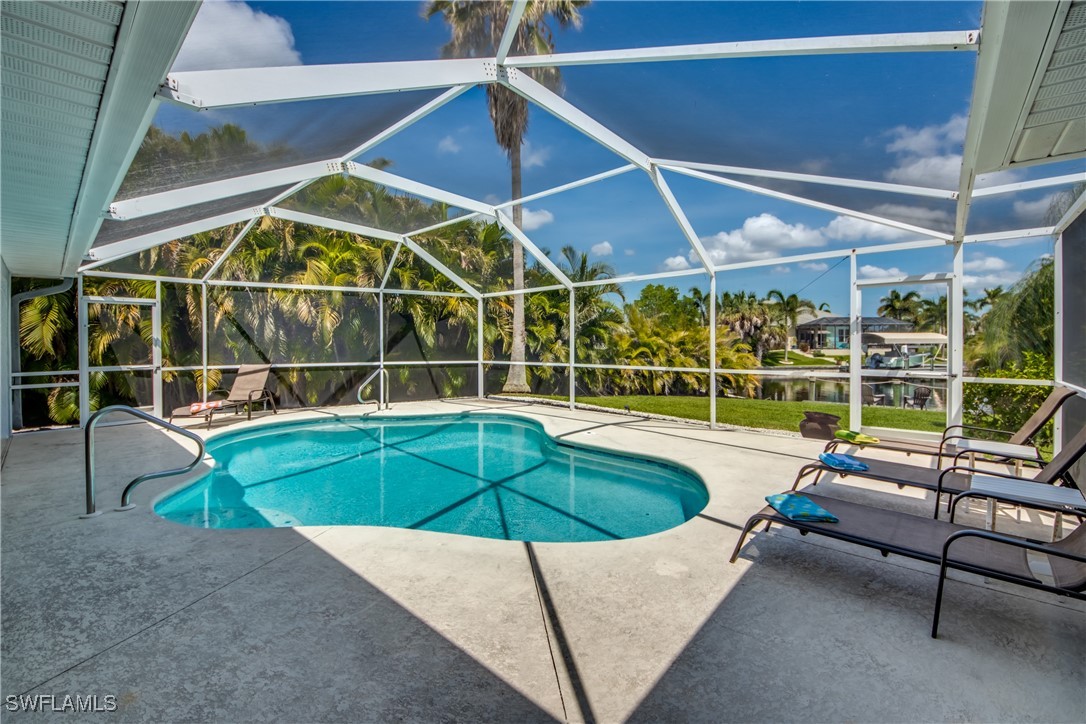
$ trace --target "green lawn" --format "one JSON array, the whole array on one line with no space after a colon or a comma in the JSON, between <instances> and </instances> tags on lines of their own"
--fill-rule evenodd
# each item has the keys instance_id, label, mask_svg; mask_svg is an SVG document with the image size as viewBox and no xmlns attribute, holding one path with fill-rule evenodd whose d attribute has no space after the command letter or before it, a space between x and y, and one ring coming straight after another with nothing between
<instances>
[{"instance_id":1,"label":"green lawn","mask_svg":"<svg viewBox=\"0 0 1086 724\"><path fill-rule=\"evenodd\" d=\"M717 419L719 423L766 429L777 429L798 432L804 411L819 411L841 416L841 428L848 428L848 404L813 402L792 402L750 399L717 398ZM577 402L622 410L627 407L634 411L705 421L709 420L709 405L707 397L663 396L623 396L601 397L577 396ZM888 407L870 406L864 408L864 424L871 426L938 432L942 432L945 426L945 413L941 411L919 411ZM547 396L553 399L565 399L557 396Z\"/></svg>"},{"instance_id":2,"label":"green lawn","mask_svg":"<svg viewBox=\"0 0 1086 724\"><path fill-rule=\"evenodd\" d=\"M804 366L836 366L832 359L825 357L815 357L804 354L796 350L791 350L788 354L788 358L791 365ZM783 364L785 354L783 350L773 350L766 353L763 358L763 367L775 367Z\"/></svg>"}]
</instances>

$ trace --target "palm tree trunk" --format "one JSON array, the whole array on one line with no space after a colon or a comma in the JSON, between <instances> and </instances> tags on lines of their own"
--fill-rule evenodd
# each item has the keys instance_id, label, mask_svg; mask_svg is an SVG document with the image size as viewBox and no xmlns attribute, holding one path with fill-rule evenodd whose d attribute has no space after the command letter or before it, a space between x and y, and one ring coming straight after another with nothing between
<instances>
[{"instance_id":1,"label":"palm tree trunk","mask_svg":"<svg viewBox=\"0 0 1086 724\"><path fill-rule=\"evenodd\" d=\"M502 391L504 393L527 393L531 391L526 378L526 369L522 364L526 359L526 336L524 302L524 294L515 294L513 300L513 323L510 360L513 364L509 368L507 379ZM521 150L518 144L510 152L512 187L512 199L519 199L522 195L522 179ZM513 284L514 290L524 289L524 249L515 238L512 242L513 265ZM513 220L515 225L522 230L523 210L521 205L513 206Z\"/></svg>"}]
</instances>

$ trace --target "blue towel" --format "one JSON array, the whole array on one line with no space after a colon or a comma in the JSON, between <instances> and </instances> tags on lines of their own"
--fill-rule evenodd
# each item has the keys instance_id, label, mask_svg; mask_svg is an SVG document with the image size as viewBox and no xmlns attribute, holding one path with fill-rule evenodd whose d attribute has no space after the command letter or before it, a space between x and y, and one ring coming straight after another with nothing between
<instances>
[{"instance_id":1,"label":"blue towel","mask_svg":"<svg viewBox=\"0 0 1086 724\"><path fill-rule=\"evenodd\" d=\"M801 522L825 522L834 523L838 522L838 518L806 497L795 493L784 493L776 495L766 496L766 501L782 515L790 520Z\"/></svg>"},{"instance_id":2,"label":"blue towel","mask_svg":"<svg viewBox=\"0 0 1086 724\"><path fill-rule=\"evenodd\" d=\"M845 454L831 453L824 452L819 454L820 461L832 468L839 470L851 472L860 472L867 471L869 468L867 464L849 455Z\"/></svg>"}]
</instances>

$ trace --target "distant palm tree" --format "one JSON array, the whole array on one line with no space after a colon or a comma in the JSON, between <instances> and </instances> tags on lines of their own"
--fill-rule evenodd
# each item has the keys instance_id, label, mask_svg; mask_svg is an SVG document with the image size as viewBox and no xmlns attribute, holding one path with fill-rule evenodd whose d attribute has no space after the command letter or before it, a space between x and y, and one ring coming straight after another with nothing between
<instances>
[{"instance_id":1,"label":"distant palm tree","mask_svg":"<svg viewBox=\"0 0 1086 724\"><path fill-rule=\"evenodd\" d=\"M785 355L785 361L787 364L791 339L796 334L796 329L799 313L805 312L815 313L815 307L812 301L800 298L794 293L786 296L779 290L774 289L769 291L766 299L773 304L772 309L778 314L780 319L784 322L786 330Z\"/></svg>"},{"instance_id":2,"label":"distant palm tree","mask_svg":"<svg viewBox=\"0 0 1086 724\"><path fill-rule=\"evenodd\" d=\"M452 30L452 38L443 48L443 54L449 57L490 57L495 55L508 21L512 3L497 1L447 0L431 0L424 12L426 19L441 15ZM528 105L526 100L503 85L493 83L486 86L488 106L497 141L510 158L512 198L519 199L522 195L521 149L528 126ZM553 18L561 28L581 26L580 8L588 4L588 0L530 0L514 38L511 50L512 54L548 54L554 52L554 37L547 20ZM523 363L526 356L526 336L523 294L514 294L513 301L511 363L503 392L521 393L530 392ZM552 88L558 88L561 71L553 67L522 69L536 80ZM519 242L513 242L513 289L524 289L524 252ZM513 223L523 229L522 206L513 206Z\"/></svg>"},{"instance_id":3,"label":"distant palm tree","mask_svg":"<svg viewBox=\"0 0 1086 724\"><path fill-rule=\"evenodd\" d=\"M919 309L916 315L916 323L919 331L936 331L942 334L947 333L948 301L946 294L932 299L925 299L920 302Z\"/></svg>"},{"instance_id":4,"label":"distant palm tree","mask_svg":"<svg viewBox=\"0 0 1086 724\"><path fill-rule=\"evenodd\" d=\"M899 320L916 323L921 301L921 295L915 291L910 291L904 295L894 288L880 300L880 305L877 310L877 315Z\"/></svg>"}]
</instances>

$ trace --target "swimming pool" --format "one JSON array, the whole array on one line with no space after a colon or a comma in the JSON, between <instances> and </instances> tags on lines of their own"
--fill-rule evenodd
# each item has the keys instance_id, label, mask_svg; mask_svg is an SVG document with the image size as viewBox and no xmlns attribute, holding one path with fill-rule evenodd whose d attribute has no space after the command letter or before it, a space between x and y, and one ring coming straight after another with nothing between
<instances>
[{"instance_id":1,"label":"swimming pool","mask_svg":"<svg viewBox=\"0 0 1086 724\"><path fill-rule=\"evenodd\" d=\"M212 528L246 528L339 525L389 526L522 541L572 542L614 540L647 535L675 527L702 511L709 498L704 484L692 473L680 467L636 457L593 450L553 440L536 422L506 415L476 414L385 418L349 418L273 424L212 438L206 448L215 461L210 474L160 500L154 508L158 516L187 525Z\"/></svg>"}]
</instances>

